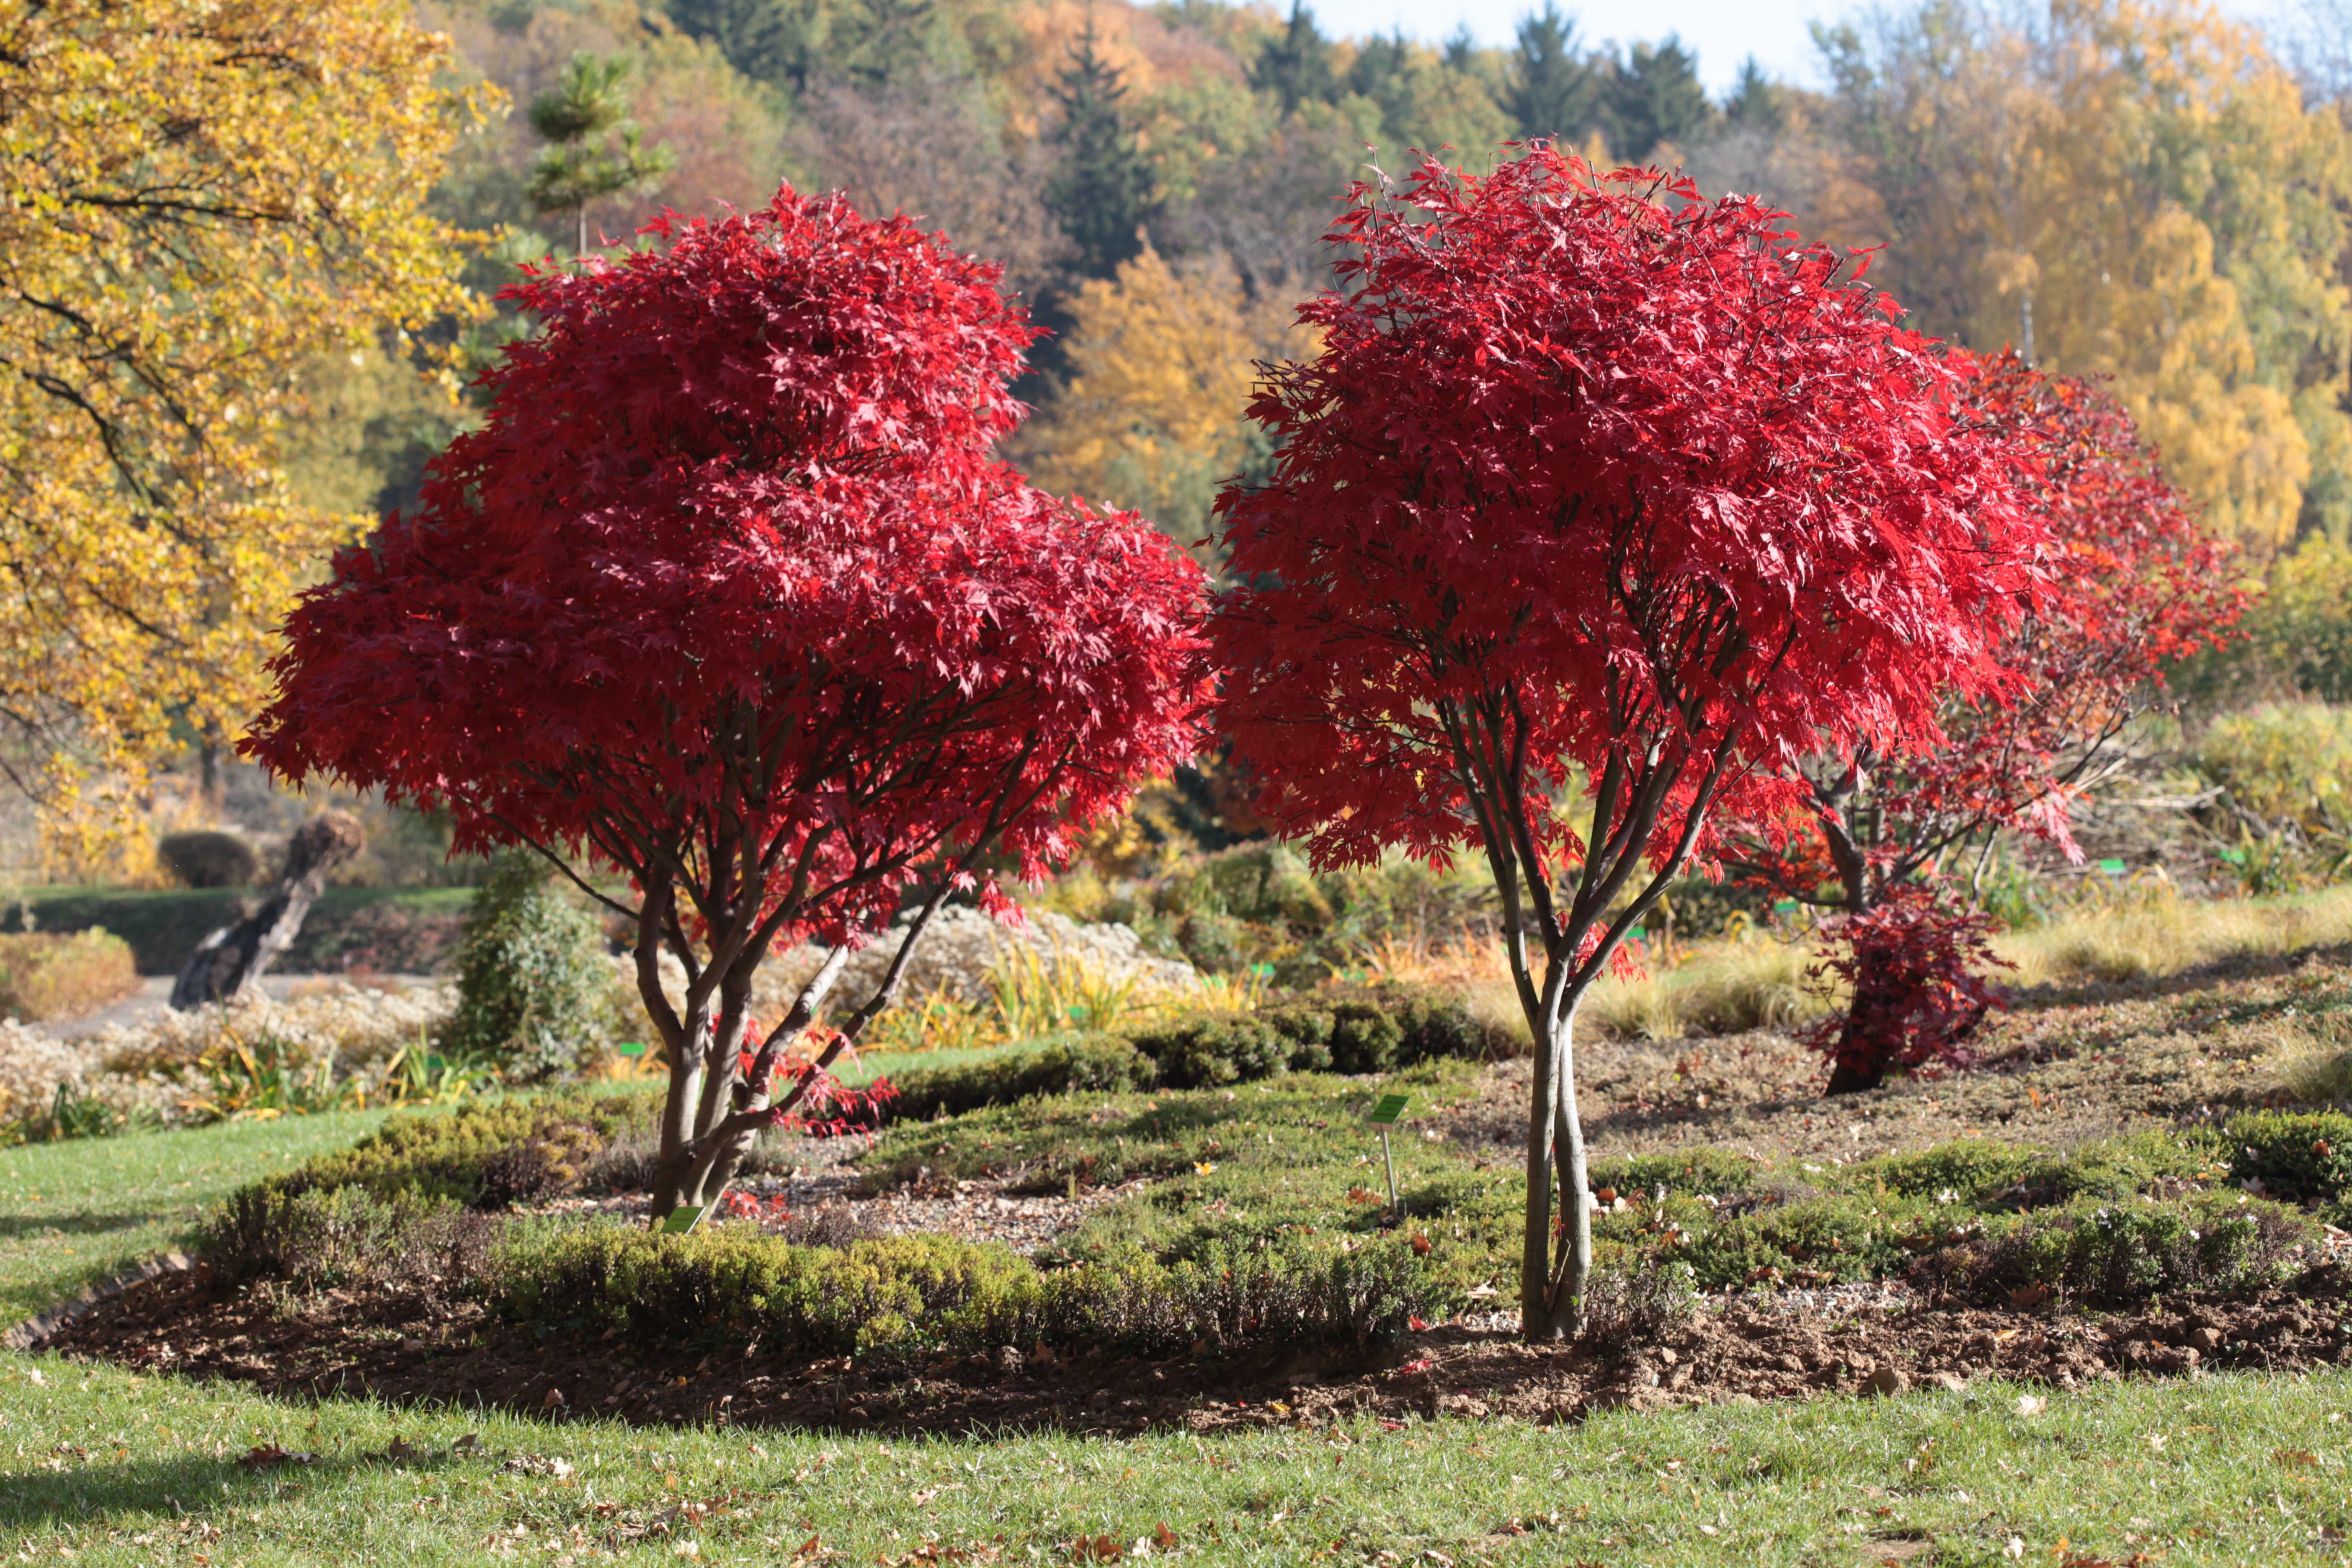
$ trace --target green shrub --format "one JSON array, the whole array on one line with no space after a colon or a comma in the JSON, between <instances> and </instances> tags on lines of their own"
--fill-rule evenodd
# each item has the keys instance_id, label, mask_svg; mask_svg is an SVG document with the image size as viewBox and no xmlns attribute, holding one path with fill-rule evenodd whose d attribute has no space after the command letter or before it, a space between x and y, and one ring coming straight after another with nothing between
<instances>
[{"instance_id":1,"label":"green shrub","mask_svg":"<svg viewBox=\"0 0 2352 1568\"><path fill-rule=\"evenodd\" d=\"M1933 1198L1948 1190L1959 1200L1973 1203L2014 1184L2034 1161L2032 1152L1989 1140L1965 1139L1952 1141L1913 1154L1891 1156L1849 1167L1853 1178L1859 1183L1883 1184L1888 1192L1905 1197Z\"/></svg>"},{"instance_id":2,"label":"green shrub","mask_svg":"<svg viewBox=\"0 0 2352 1568\"><path fill-rule=\"evenodd\" d=\"M243 839L226 832L200 830L172 833L159 840L156 858L182 886L191 889L242 888L255 882L260 868L253 850Z\"/></svg>"},{"instance_id":3,"label":"green shrub","mask_svg":"<svg viewBox=\"0 0 2352 1568\"><path fill-rule=\"evenodd\" d=\"M1954 1258L1933 1258L1927 1268L1960 1283L1968 1293L1990 1305L2006 1304L2038 1288L2095 1302L2121 1304L2175 1290L2240 1291L2272 1284L2285 1271L2292 1246L2314 1237L2311 1222L2294 1211L2275 1204L2208 1197L2168 1204L2078 1205L2054 1215L2035 1215Z\"/></svg>"},{"instance_id":4,"label":"green shrub","mask_svg":"<svg viewBox=\"0 0 2352 1568\"><path fill-rule=\"evenodd\" d=\"M120 1000L135 993L140 985L132 954L126 942L102 930L91 929L68 934L38 932L0 935L0 1015L26 1023L69 1017Z\"/></svg>"},{"instance_id":5,"label":"green shrub","mask_svg":"<svg viewBox=\"0 0 2352 1568\"><path fill-rule=\"evenodd\" d=\"M481 1273L490 1251L491 1221L448 1200L406 1194L382 1199L357 1186L293 1191L257 1183L233 1194L205 1226L203 1245L208 1262L230 1280L280 1279L319 1288L355 1284L457 1288Z\"/></svg>"},{"instance_id":6,"label":"green shrub","mask_svg":"<svg viewBox=\"0 0 2352 1568\"><path fill-rule=\"evenodd\" d=\"M1092 1345L1162 1355L1197 1343L1326 1342L1370 1348L1400 1336L1412 1315L1434 1311L1439 1297L1402 1243L1340 1252L1292 1243L1234 1250L1171 1267L1139 1254L1045 1274L1005 1248L919 1235L856 1241L845 1247L800 1248L757 1231L724 1226L679 1237L607 1226L540 1237L497 1258L489 1298L499 1316L551 1332L616 1332L634 1344L690 1347L757 1342L765 1350L812 1355L967 1353L1003 1344Z\"/></svg>"},{"instance_id":7,"label":"green shrub","mask_svg":"<svg viewBox=\"0 0 2352 1568\"><path fill-rule=\"evenodd\" d=\"M2352 1117L2337 1112L2294 1113L2261 1110L2240 1113L2225 1128L2231 1149L2231 1173L2241 1180L2258 1179L2268 1194L2290 1202L2343 1203L2352 1184Z\"/></svg>"},{"instance_id":8,"label":"green shrub","mask_svg":"<svg viewBox=\"0 0 2352 1568\"><path fill-rule=\"evenodd\" d=\"M1006 1050L1000 1059L985 1059L949 1068L913 1072L894 1083L898 1094L886 1108L891 1121L926 1120L1039 1096L1075 1093L1116 1093L1150 1088L1159 1080L1157 1065L1128 1040L1113 1035L1087 1034L1062 1037L1038 1050Z\"/></svg>"},{"instance_id":9,"label":"green shrub","mask_svg":"<svg viewBox=\"0 0 2352 1568\"><path fill-rule=\"evenodd\" d=\"M576 1093L542 1099L467 1103L446 1114L394 1117L348 1151L317 1157L255 1185L286 1194L357 1187L380 1199L415 1198L450 1201L470 1207L490 1207L567 1189L580 1181L589 1163L624 1125L653 1114L643 1096Z\"/></svg>"},{"instance_id":10,"label":"green shrub","mask_svg":"<svg viewBox=\"0 0 2352 1568\"><path fill-rule=\"evenodd\" d=\"M1160 1081L1171 1088L1212 1087L1262 1079L1284 1070L1332 1070L1352 1074L1383 1073L1429 1058L1483 1057L1488 1050L1487 1032L1453 994L1402 984L1336 986L1266 1005L1255 1014L1196 1013L1133 1034L1135 1046L1159 1064Z\"/></svg>"},{"instance_id":11,"label":"green shrub","mask_svg":"<svg viewBox=\"0 0 2352 1568\"><path fill-rule=\"evenodd\" d=\"M442 1038L451 1054L495 1058L515 1078L541 1080L572 1068L583 1053L614 1038L618 1027L617 984L595 916L554 884L551 868L534 853L510 849L495 858L469 910L457 959L459 1005Z\"/></svg>"},{"instance_id":12,"label":"green shrub","mask_svg":"<svg viewBox=\"0 0 2352 1568\"><path fill-rule=\"evenodd\" d=\"M1918 1206L1890 1212L1883 1200L1874 1202L1848 1194L1831 1194L1720 1216L1685 1200L1669 1199L1668 1215L1694 1238L1676 1254L1692 1267L1702 1288L1716 1289L1744 1285L1774 1269L1789 1283L1800 1276L1818 1281L1854 1282L1901 1271L1910 1259L1903 1239L1920 1231L1926 1218ZM1622 1215L1595 1227L1603 1234L1628 1228ZM1636 1207L1634 1225L1646 1226L1649 1215Z\"/></svg>"},{"instance_id":13,"label":"green shrub","mask_svg":"<svg viewBox=\"0 0 2352 1568\"><path fill-rule=\"evenodd\" d=\"M2347 779L2352 779L2352 710L2313 701L2268 704L2217 719L2199 742L2194 755L2196 768L2211 782L2227 789L2236 804L2273 824L2297 823L2306 829L2335 826L2352 819L2352 800L2347 800Z\"/></svg>"}]
</instances>

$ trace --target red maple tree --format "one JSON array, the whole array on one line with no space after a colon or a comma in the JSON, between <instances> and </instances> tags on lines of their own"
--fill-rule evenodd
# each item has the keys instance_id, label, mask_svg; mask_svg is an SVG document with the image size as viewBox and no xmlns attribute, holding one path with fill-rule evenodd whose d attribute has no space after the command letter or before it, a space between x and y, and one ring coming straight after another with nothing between
<instances>
[{"instance_id":1,"label":"red maple tree","mask_svg":"<svg viewBox=\"0 0 2352 1568\"><path fill-rule=\"evenodd\" d=\"M415 515L387 519L289 617L276 695L244 749L288 779L322 773L452 816L457 849L531 844L635 924L637 985L669 1060L654 1212L715 1203L757 1130L793 1114L846 1042L887 1005L927 921L956 889L1016 919L980 858L1010 856L1026 877L1067 856L1074 829L1123 807L1135 783L1191 755L1208 690L1199 664L1202 573L1142 519L1045 497L989 456L1022 413L1005 388L1034 331L995 289L997 272L899 219L867 221L840 198L783 192L763 212L649 226L656 247L576 272L535 274L507 292L544 324L487 374L490 415L437 460ZM815 1064L786 1071L786 1050L818 1016L851 949L883 933L907 901L915 905L881 986L847 1015ZM773 946L806 939L833 951L788 1013L741 1055L753 972ZM683 1009L663 994L661 950L685 966ZM586 869L600 862L631 878L635 897L614 896Z\"/></svg>"},{"instance_id":2,"label":"red maple tree","mask_svg":"<svg viewBox=\"0 0 2352 1568\"><path fill-rule=\"evenodd\" d=\"M1851 1005L1809 1037L1831 1061L1830 1094L1875 1088L1888 1070L1935 1062L1968 1066L1967 1038L1993 998L1980 977L1990 923L1964 910L1955 871L1976 889L1999 835L2011 830L2052 843L2077 862L2068 805L2130 760L2119 740L2161 695L2165 666L2220 639L2242 613L2246 591L2227 574L2228 546L2200 531L2193 506L2167 482L2127 412L2093 382L2039 374L2010 352L1982 360L1953 354L1968 374L1960 417L2019 444L2030 457L2025 496L2050 534L2052 571L2004 636L1997 656L2016 678L1998 697L1952 696L1940 719L1948 742L1927 752L1894 752L1866 742L1850 752L1818 752L1790 770L1797 790L1780 815L1728 830L1722 862L1731 875L1832 911L1830 966L1848 983Z\"/></svg>"},{"instance_id":3,"label":"red maple tree","mask_svg":"<svg viewBox=\"0 0 2352 1568\"><path fill-rule=\"evenodd\" d=\"M1482 179L1427 163L1399 189L1364 187L1329 239L1356 250L1338 266L1345 289L1301 309L1324 344L1315 361L1274 368L1251 411L1279 444L1270 480L1220 499L1238 591L1217 612L1211 637L1227 679L1220 725L1265 782L1264 808L1324 867L1370 862L1390 845L1437 862L1467 847L1485 856L1496 886L1511 970L1534 1042L1520 1304L1529 1339L1579 1331L1592 1252L1584 1145L1574 1089L1571 1026L1580 999L1678 869L1705 848L1712 812L1763 809L1788 796L1787 759L1823 749L1929 743L1943 691L1993 684L1992 640L2032 574L2037 531L2018 504L2008 444L1953 416L1953 371L1823 249L1796 245L1780 215L1745 197L1704 201L1688 184L1634 170L1603 175L1538 144ZM1554 1172L1564 1213L1555 1255Z\"/></svg>"}]
</instances>

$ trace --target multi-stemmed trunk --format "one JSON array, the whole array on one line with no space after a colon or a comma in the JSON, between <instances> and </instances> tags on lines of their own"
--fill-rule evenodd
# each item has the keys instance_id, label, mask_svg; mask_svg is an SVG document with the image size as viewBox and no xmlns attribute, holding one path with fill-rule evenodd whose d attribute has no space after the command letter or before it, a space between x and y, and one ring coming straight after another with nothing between
<instances>
[{"instance_id":1,"label":"multi-stemmed trunk","mask_svg":"<svg viewBox=\"0 0 2352 1568\"><path fill-rule=\"evenodd\" d=\"M677 1210L707 1208L722 1195L760 1131L794 1110L824 1074L891 1002L926 927L946 900L945 882L900 932L891 963L873 993L842 1022L814 1062L780 1083L787 1050L821 1014L852 950L835 946L783 1017L764 1032L748 1067L738 1062L747 1035L751 977L765 952L744 947L722 969L715 963L689 974L683 1014L672 1006L661 984L659 929L665 923L656 899L647 898L641 917L636 967L640 995L672 1046L654 1186L653 1219L657 1225Z\"/></svg>"}]
</instances>

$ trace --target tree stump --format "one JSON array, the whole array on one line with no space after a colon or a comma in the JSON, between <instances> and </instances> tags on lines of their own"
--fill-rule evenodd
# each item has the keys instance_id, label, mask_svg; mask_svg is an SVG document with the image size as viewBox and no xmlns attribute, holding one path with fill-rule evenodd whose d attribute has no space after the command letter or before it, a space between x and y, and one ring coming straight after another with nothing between
<instances>
[{"instance_id":1,"label":"tree stump","mask_svg":"<svg viewBox=\"0 0 2352 1568\"><path fill-rule=\"evenodd\" d=\"M290 839L283 877L266 900L244 918L211 932L198 946L180 973L169 1003L173 1010L190 1010L206 1004L236 1000L293 941L333 869L352 858L364 845L361 822L348 812L329 811L303 825Z\"/></svg>"}]
</instances>

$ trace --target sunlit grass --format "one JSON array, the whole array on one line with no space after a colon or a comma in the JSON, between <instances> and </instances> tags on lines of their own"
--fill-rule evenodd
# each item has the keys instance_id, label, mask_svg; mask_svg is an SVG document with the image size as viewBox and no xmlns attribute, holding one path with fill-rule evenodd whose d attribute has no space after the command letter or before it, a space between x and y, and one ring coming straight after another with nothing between
<instances>
[{"instance_id":1,"label":"sunlit grass","mask_svg":"<svg viewBox=\"0 0 2352 1568\"><path fill-rule=\"evenodd\" d=\"M1068 1563L1082 1538L1093 1561L1108 1547L1218 1563L1393 1561L1670 1565L2062 1562L2268 1564L2334 1551L2347 1531L2347 1381L2344 1375L2097 1384L2021 1411L2021 1388L1990 1383L1885 1400L1601 1415L1562 1429L1465 1420L1114 1439L1013 1433L926 1440L711 1428L644 1429L601 1422L550 1424L493 1413L396 1411L362 1400L287 1405L237 1390L15 1356L0 1361L0 1419L18 1458L0 1494L0 1548L36 1562L290 1564L604 1561ZM235 1461L269 1444L312 1458L254 1469Z\"/></svg>"},{"instance_id":2,"label":"sunlit grass","mask_svg":"<svg viewBox=\"0 0 2352 1568\"><path fill-rule=\"evenodd\" d=\"M2180 898L2167 884L2116 894L2035 930L2008 933L1994 942L1997 953L2018 967L2000 978L2021 987L2086 979L2110 981L2165 976L2230 959L2275 957L2309 948L2352 942L2352 885L2273 898L2194 901Z\"/></svg>"}]
</instances>

